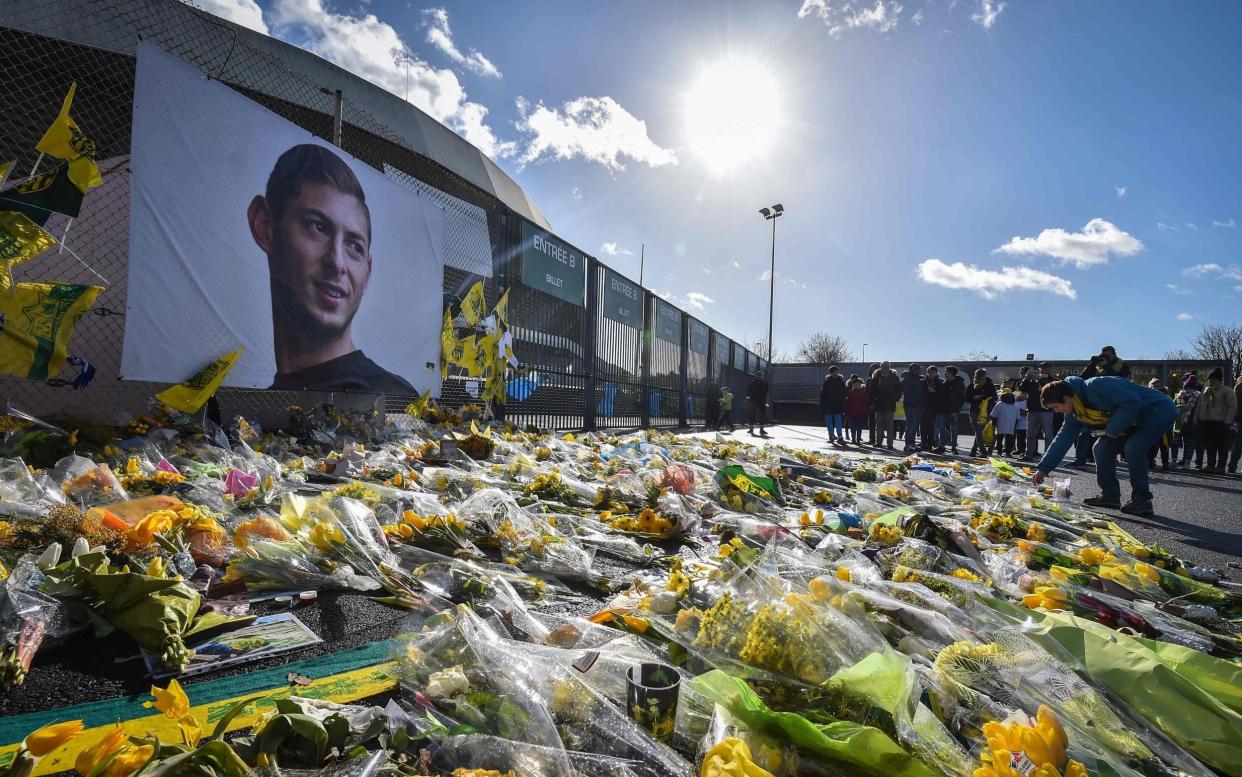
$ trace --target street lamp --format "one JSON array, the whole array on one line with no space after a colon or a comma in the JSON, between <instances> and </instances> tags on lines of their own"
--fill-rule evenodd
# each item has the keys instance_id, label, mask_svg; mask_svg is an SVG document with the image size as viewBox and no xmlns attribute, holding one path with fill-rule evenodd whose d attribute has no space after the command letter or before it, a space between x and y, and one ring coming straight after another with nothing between
<instances>
[{"instance_id":1,"label":"street lamp","mask_svg":"<svg viewBox=\"0 0 1242 777\"><path fill-rule=\"evenodd\" d=\"M768 207L764 207L758 210L765 220L771 221L772 225L770 279L769 322L767 345L767 360L769 376L769 394L773 370L772 365L773 337L773 316L775 269L775 247L776 219L783 215L784 209L782 204L778 203ZM775 422L775 416L773 412L773 422Z\"/></svg>"}]
</instances>

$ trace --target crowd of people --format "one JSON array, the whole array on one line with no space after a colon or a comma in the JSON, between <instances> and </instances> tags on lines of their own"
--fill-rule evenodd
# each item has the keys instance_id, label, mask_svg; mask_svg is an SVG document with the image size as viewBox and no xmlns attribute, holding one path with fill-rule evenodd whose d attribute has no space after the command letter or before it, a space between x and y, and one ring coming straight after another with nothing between
<instances>
[{"instance_id":1,"label":"crowd of people","mask_svg":"<svg viewBox=\"0 0 1242 777\"><path fill-rule=\"evenodd\" d=\"M966 377L954 366L940 367L911 364L899 375L887 361L871 365L866 377L855 374L846 377L832 365L821 387L819 402L831 444L865 446L895 451L898 438L905 453L958 454L959 427L964 412L972 437L970 456L1000 456L1034 464L1041 482L1074 447L1073 468L1094 463L1101 494L1087 503L1140 515L1153 514L1148 475L1159 457L1162 470L1193 467L1208 473L1236 473L1242 453L1242 434L1238 433L1238 410L1242 402L1242 375L1233 386L1225 386L1223 369L1213 368L1202 385L1198 373L1172 377L1173 390L1157 377L1144 386L1132 383L1129 365L1108 345L1078 375L1056 376L1050 363L1042 362L1035 370L1025 366L998 386L984 367ZM1132 489L1131 501L1122 506L1116 471L1118 458L1127 463ZM1039 439L1044 439L1043 456L1039 454Z\"/></svg>"}]
</instances>

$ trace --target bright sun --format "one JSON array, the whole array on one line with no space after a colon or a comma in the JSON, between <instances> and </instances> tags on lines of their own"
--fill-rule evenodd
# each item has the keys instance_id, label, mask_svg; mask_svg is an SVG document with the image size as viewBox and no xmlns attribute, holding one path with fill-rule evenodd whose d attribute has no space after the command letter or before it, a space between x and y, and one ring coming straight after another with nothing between
<instances>
[{"instance_id":1,"label":"bright sun","mask_svg":"<svg viewBox=\"0 0 1242 777\"><path fill-rule=\"evenodd\" d=\"M728 58L703 67L686 96L684 110L687 143L690 149L703 160L713 173L723 175L764 156L775 142L780 128L780 98L777 81L765 67L749 58Z\"/></svg>"}]
</instances>

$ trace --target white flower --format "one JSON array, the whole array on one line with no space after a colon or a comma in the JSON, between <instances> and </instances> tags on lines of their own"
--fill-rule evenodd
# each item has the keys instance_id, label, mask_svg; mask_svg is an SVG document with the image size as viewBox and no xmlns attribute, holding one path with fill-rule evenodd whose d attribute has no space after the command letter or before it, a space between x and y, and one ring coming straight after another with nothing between
<instances>
[{"instance_id":1,"label":"white flower","mask_svg":"<svg viewBox=\"0 0 1242 777\"><path fill-rule=\"evenodd\" d=\"M59 562L61 557L62 551L61 545L57 542L52 542L40 556L37 561L37 565L40 570L47 570L56 566Z\"/></svg>"},{"instance_id":2,"label":"white flower","mask_svg":"<svg viewBox=\"0 0 1242 777\"><path fill-rule=\"evenodd\" d=\"M426 689L427 695L433 699L443 699L467 691L469 687L469 683L460 665L442 671L431 674Z\"/></svg>"},{"instance_id":3,"label":"white flower","mask_svg":"<svg viewBox=\"0 0 1242 777\"><path fill-rule=\"evenodd\" d=\"M71 551L71 558L75 558L86 553L90 552L91 549L88 541L83 537L78 537L75 541Z\"/></svg>"}]
</instances>

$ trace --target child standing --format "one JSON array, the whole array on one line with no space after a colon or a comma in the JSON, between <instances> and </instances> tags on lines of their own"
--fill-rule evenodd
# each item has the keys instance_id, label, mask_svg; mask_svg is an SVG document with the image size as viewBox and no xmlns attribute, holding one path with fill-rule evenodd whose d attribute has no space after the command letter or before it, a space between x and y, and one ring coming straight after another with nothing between
<instances>
[{"instance_id":1,"label":"child standing","mask_svg":"<svg viewBox=\"0 0 1242 777\"><path fill-rule=\"evenodd\" d=\"M1000 396L1000 400L991 410L990 417L995 420L996 428L996 450L997 454L1012 455L1014 448L1014 441L1017 423L1020 416L1020 411L1015 397L1012 391L1003 391Z\"/></svg>"},{"instance_id":2,"label":"child standing","mask_svg":"<svg viewBox=\"0 0 1242 777\"><path fill-rule=\"evenodd\" d=\"M732 404L734 396L727 385L721 389L720 402L720 414L715 427L718 432L726 422L729 427L729 431L733 432L735 428L731 415Z\"/></svg>"},{"instance_id":3,"label":"child standing","mask_svg":"<svg viewBox=\"0 0 1242 777\"><path fill-rule=\"evenodd\" d=\"M868 419L870 403L868 395L861 378L855 374L851 376L849 389L846 400L845 417L851 442L856 445L861 445L861 432Z\"/></svg>"}]
</instances>

